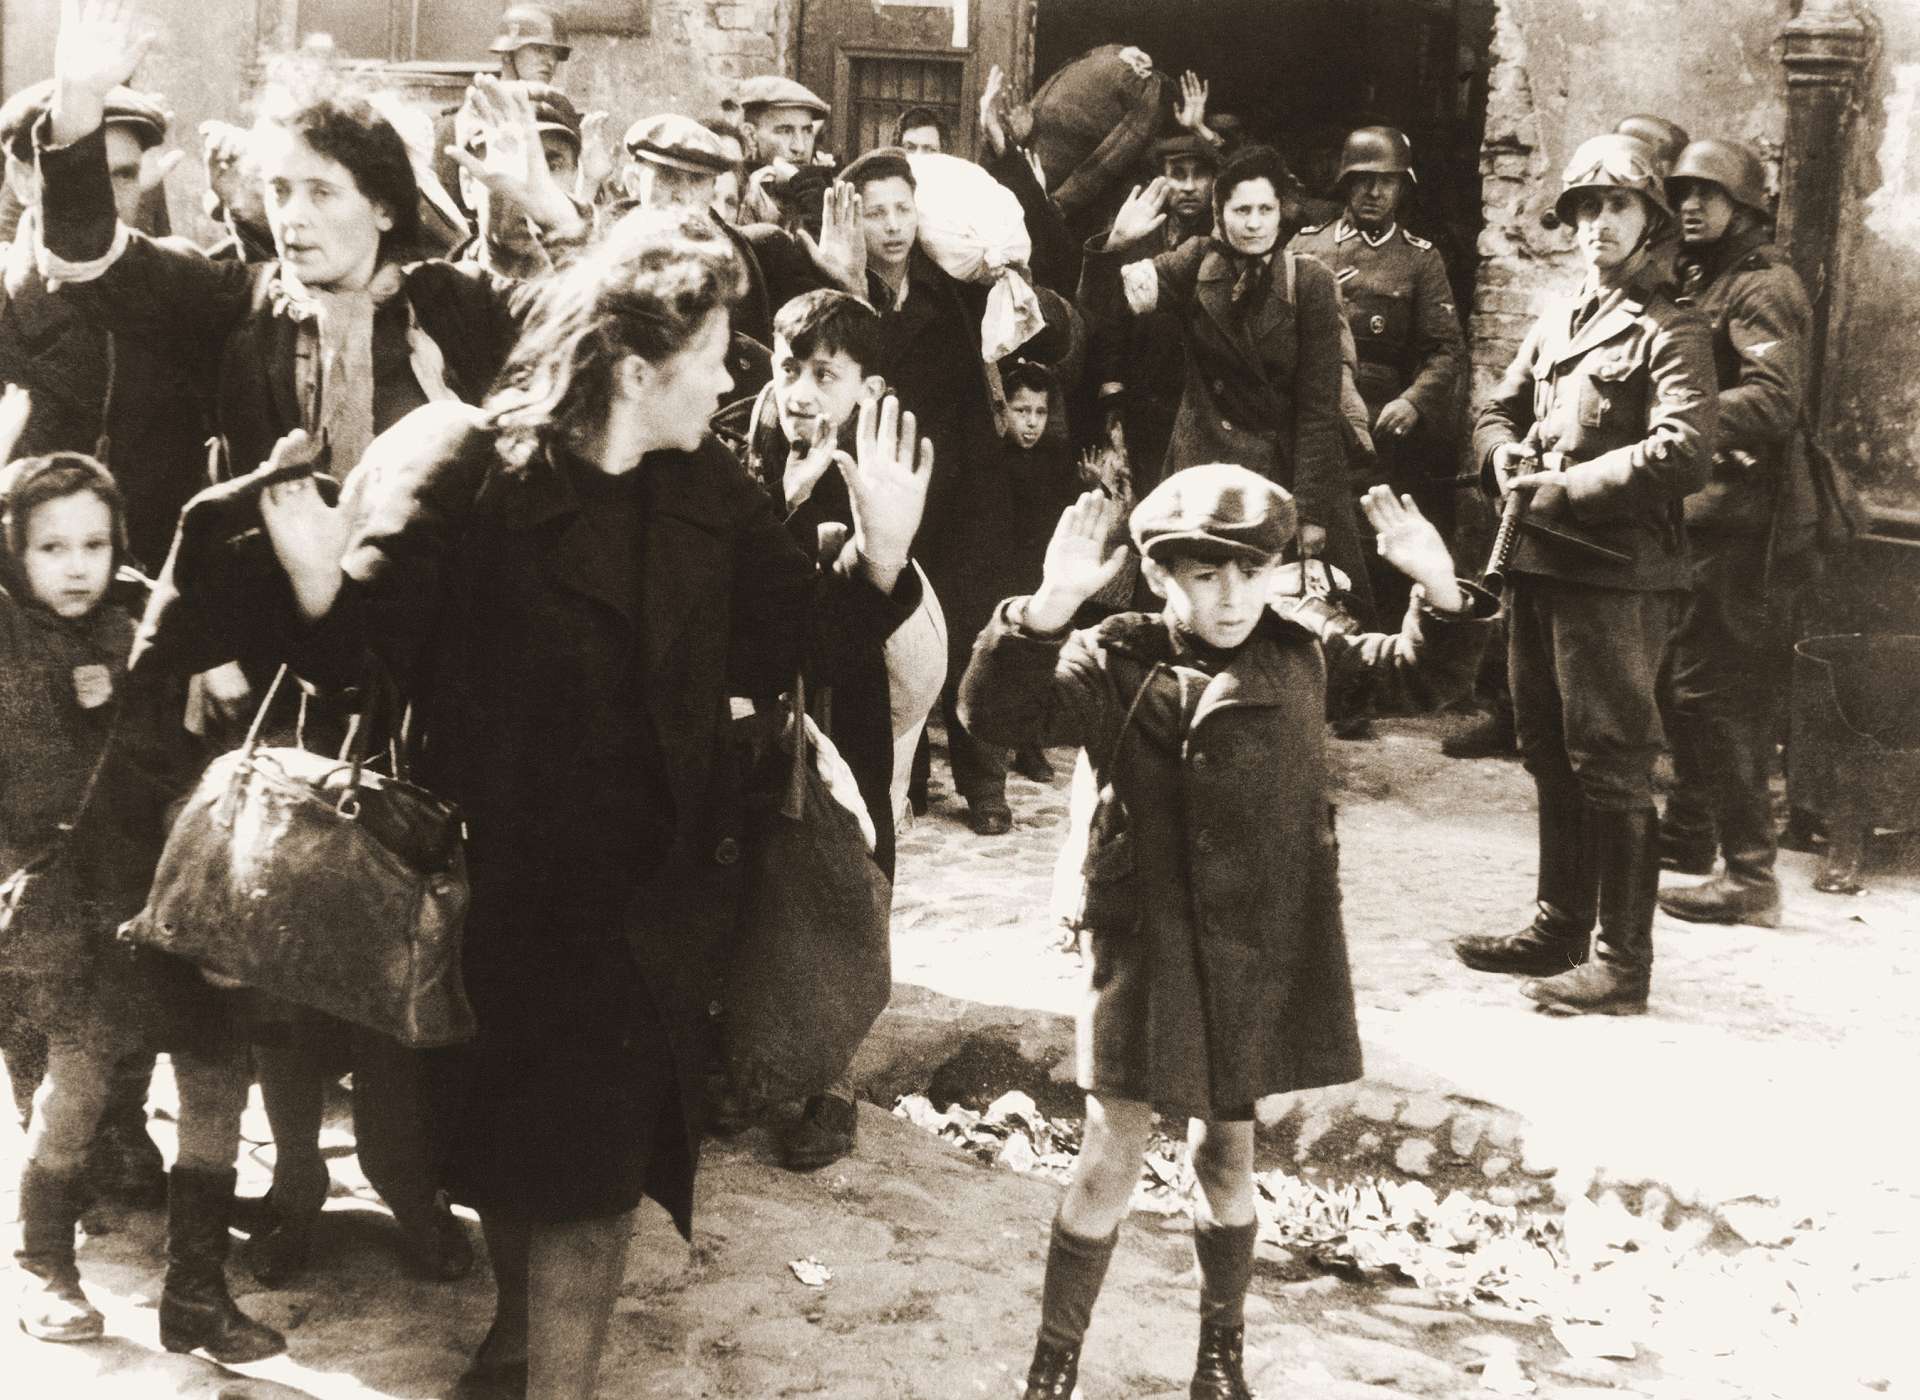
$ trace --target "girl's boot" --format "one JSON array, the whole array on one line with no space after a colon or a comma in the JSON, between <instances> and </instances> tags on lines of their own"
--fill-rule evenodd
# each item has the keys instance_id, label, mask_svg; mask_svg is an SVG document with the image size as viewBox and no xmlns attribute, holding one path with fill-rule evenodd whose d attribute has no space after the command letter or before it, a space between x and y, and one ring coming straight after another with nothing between
<instances>
[{"instance_id":1,"label":"girl's boot","mask_svg":"<svg viewBox=\"0 0 1920 1400\"><path fill-rule=\"evenodd\" d=\"M78 1176L59 1176L29 1162L23 1170L19 1191L20 1241L14 1257L21 1276L19 1296L19 1325L26 1334L45 1341L70 1342L93 1340L104 1335L104 1318L90 1303L81 1289L75 1256L75 1229L83 1201Z\"/></svg>"},{"instance_id":2,"label":"girl's boot","mask_svg":"<svg viewBox=\"0 0 1920 1400\"><path fill-rule=\"evenodd\" d=\"M1189 1392L1190 1400L1254 1400L1243 1370L1244 1304L1251 1276L1257 1225L1223 1226L1194 1222L1194 1249L1201 1280L1201 1329L1196 1365Z\"/></svg>"},{"instance_id":3,"label":"girl's boot","mask_svg":"<svg viewBox=\"0 0 1920 1400\"><path fill-rule=\"evenodd\" d=\"M1052 1229L1043 1289L1041 1326L1024 1393L1024 1400L1068 1400L1075 1395L1081 1347L1118 1238L1118 1228L1103 1240L1091 1240L1071 1234L1056 1216Z\"/></svg>"},{"instance_id":4,"label":"girl's boot","mask_svg":"<svg viewBox=\"0 0 1920 1400\"><path fill-rule=\"evenodd\" d=\"M285 1339L279 1332L248 1317L235 1304L228 1290L224 1269L229 1243L228 1223L236 1174L231 1168L223 1171L175 1166L169 1177L167 1267L159 1311L160 1340L169 1352L203 1351L218 1363L231 1364L256 1361L285 1352Z\"/></svg>"}]
</instances>

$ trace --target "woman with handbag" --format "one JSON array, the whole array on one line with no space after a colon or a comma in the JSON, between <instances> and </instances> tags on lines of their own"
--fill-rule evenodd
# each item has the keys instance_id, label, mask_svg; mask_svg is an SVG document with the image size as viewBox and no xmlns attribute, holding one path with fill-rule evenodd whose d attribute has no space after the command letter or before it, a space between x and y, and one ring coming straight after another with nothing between
<instances>
[{"instance_id":1,"label":"woman with handbag","mask_svg":"<svg viewBox=\"0 0 1920 1400\"><path fill-rule=\"evenodd\" d=\"M269 533L312 627L302 672L314 681L355 684L377 660L413 701L421 739L416 778L466 812L471 893L463 966L480 1031L472 1045L440 1057L452 1193L481 1212L499 1293L496 1317L461 1393L590 1397L621 1279L634 1208L651 1196L689 1233L700 1130L700 1083L743 872L742 823L727 696L777 692L805 664L825 679L870 657L919 601L908 552L924 503L931 453L893 402L865 405L848 480L858 564L850 574L816 571L767 498L704 426L727 387L728 309L743 275L730 243L703 217L666 212L629 214L602 245L542 286L528 329L484 411L438 405L421 410L376 442L337 512L305 480L272 487L264 508Z\"/></svg>"},{"instance_id":2,"label":"woman with handbag","mask_svg":"<svg viewBox=\"0 0 1920 1400\"><path fill-rule=\"evenodd\" d=\"M115 83L132 76L145 48L125 6L112 0L66 0L47 120L37 134L43 182L44 269L86 317L116 334L173 353L214 408L230 472L249 474L287 430L303 426L328 445L330 474L343 480L374 436L426 401L477 400L488 390L517 332L521 295L514 284L481 271L419 257L419 194L403 139L375 106L333 70L285 70L263 91L250 141L279 258L260 264L212 260L182 243L153 241L116 223L102 135L102 104ZM308 1013L278 1008L257 1032L254 1058L275 1142L274 1187L251 1221L246 1260L263 1283L284 1284L304 1265L330 1182L318 1145L325 1083L347 1067L354 1073L357 1134L363 1167L392 1210L409 1257L428 1278L457 1279L472 1266L472 1245L437 1193L419 1130L418 1068L401 1046ZM527 211L558 241L585 232L584 221L547 171L530 103L523 92L481 79L473 100L490 133L484 160L463 151L456 157L504 203ZM256 693L286 655L277 612L248 598L228 611L238 634L225 639ZM316 713L314 727L326 735L340 717ZM246 687L226 707L246 709Z\"/></svg>"}]
</instances>

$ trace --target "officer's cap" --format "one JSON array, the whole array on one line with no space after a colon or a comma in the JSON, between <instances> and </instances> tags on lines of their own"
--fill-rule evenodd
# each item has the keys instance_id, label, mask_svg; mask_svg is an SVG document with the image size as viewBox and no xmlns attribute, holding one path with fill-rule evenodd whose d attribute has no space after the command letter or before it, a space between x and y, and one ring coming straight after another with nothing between
<instances>
[{"instance_id":1,"label":"officer's cap","mask_svg":"<svg viewBox=\"0 0 1920 1400\"><path fill-rule=\"evenodd\" d=\"M1149 155L1154 165L1160 165L1171 159L1189 157L1199 159L1217 169L1221 159L1219 151L1210 143L1190 132L1183 132L1156 140L1150 148Z\"/></svg>"},{"instance_id":2,"label":"officer's cap","mask_svg":"<svg viewBox=\"0 0 1920 1400\"><path fill-rule=\"evenodd\" d=\"M624 146L633 157L667 168L698 175L716 176L732 169L734 164L719 137L700 123L682 115L666 113L642 118L629 127L624 136Z\"/></svg>"},{"instance_id":3,"label":"officer's cap","mask_svg":"<svg viewBox=\"0 0 1920 1400\"><path fill-rule=\"evenodd\" d=\"M1266 560L1280 554L1297 533L1297 508L1291 495L1277 484L1237 464L1213 463L1186 468L1168 477L1137 505L1129 520L1134 544L1145 557L1159 559L1169 554Z\"/></svg>"},{"instance_id":4,"label":"officer's cap","mask_svg":"<svg viewBox=\"0 0 1920 1400\"><path fill-rule=\"evenodd\" d=\"M144 149L165 141L173 112L159 96L118 85L108 93L105 103L104 124L123 126L132 131ZM32 136L34 127L50 107L54 83L49 78L18 91L0 107L0 147L22 161L33 161Z\"/></svg>"},{"instance_id":5,"label":"officer's cap","mask_svg":"<svg viewBox=\"0 0 1920 1400\"><path fill-rule=\"evenodd\" d=\"M738 101L750 119L755 109L778 107L795 107L807 110L824 119L830 112L829 105L800 83L780 75L763 75L742 81L738 91Z\"/></svg>"}]
</instances>

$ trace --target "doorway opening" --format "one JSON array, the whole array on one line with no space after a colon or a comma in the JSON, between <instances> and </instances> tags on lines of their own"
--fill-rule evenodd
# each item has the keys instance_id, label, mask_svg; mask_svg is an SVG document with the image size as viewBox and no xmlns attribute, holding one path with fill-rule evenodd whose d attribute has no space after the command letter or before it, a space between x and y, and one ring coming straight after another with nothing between
<instances>
[{"instance_id":1,"label":"doorway opening","mask_svg":"<svg viewBox=\"0 0 1920 1400\"><path fill-rule=\"evenodd\" d=\"M1406 225L1442 250L1463 315L1473 304L1477 240L1482 224L1480 161L1496 0L1034 0L1034 88L1058 68L1095 46L1119 42L1144 48L1158 70L1176 78L1188 68L1210 81L1209 113L1236 115L1247 138L1276 145L1327 216L1338 210L1330 198L1343 138L1358 125L1385 124L1403 129L1412 141L1419 189L1404 213Z\"/></svg>"}]
</instances>

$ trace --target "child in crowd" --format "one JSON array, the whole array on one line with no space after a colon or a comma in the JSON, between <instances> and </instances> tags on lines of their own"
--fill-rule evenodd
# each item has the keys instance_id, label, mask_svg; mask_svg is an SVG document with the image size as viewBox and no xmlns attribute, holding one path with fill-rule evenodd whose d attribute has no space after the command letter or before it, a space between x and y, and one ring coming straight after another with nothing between
<instances>
[{"instance_id":1,"label":"child in crowd","mask_svg":"<svg viewBox=\"0 0 1920 1400\"><path fill-rule=\"evenodd\" d=\"M879 356L880 317L868 303L841 290L821 289L794 298L781 307L773 321L772 379L754 406L746 456L749 472L781 503L791 535L827 568L835 567L849 536L852 517L849 493L838 464L850 455L860 406L882 401L888 386L872 368ZM904 804L905 779L921 730L945 679L947 643L931 588L925 588L922 610L906 621L866 672L842 675L823 710L814 694L816 716L853 773L876 832L875 859L889 879L894 878L896 813ZM809 1101L782 1141L782 1162L792 1169L814 1169L851 1152L857 1122L851 1084L842 1083Z\"/></svg>"},{"instance_id":2,"label":"child in crowd","mask_svg":"<svg viewBox=\"0 0 1920 1400\"><path fill-rule=\"evenodd\" d=\"M89 972L97 936L71 909L56 909L44 881L55 879L45 859L78 809L105 742L147 587L137 574L118 571L127 549L122 497L110 473L90 456L63 452L16 461L0 477L0 501L4 502L4 550L0 562L0 880L0 896L14 925L0 942L0 1016L14 1040L29 1029L47 1041L46 1063L33 1099L20 1187L19 1324L29 1335L49 1341L83 1341L101 1336L104 1322L80 1288L74 1250L74 1227L87 1194L82 1179L95 1126L107 1102L115 1060L135 1048L123 1023L96 1000ZM35 1069L8 1055L10 1077L30 1079Z\"/></svg>"},{"instance_id":3,"label":"child in crowd","mask_svg":"<svg viewBox=\"0 0 1920 1400\"><path fill-rule=\"evenodd\" d=\"M1017 591L1030 591L1039 585L1048 540L1061 514L1079 493L1078 474L1066 433L1050 430L1056 381L1051 369L1021 358L1007 363L1001 373L1006 402L1003 454L1012 502L1014 530L1012 545L1018 556ZM1036 782L1050 782L1054 774L1043 748L1027 745L1013 751L1010 767Z\"/></svg>"},{"instance_id":4,"label":"child in crowd","mask_svg":"<svg viewBox=\"0 0 1920 1400\"><path fill-rule=\"evenodd\" d=\"M1051 536L1037 593L1004 602L978 643L961 688L962 714L988 743L1084 745L1098 790L1083 869L1082 910L1090 988L1078 1032L1078 1083L1089 1093L1083 1145L1052 1231L1027 1400L1065 1400L1074 1390L1082 1343L1158 1112L1187 1120L1197 1188L1193 1242L1201 1279L1200 1350L1190 1393L1199 1400L1246 1400L1243 1311L1257 1232L1253 1187L1254 1103L1267 1095L1355 1080L1362 1066L1344 935L1322 716L1326 669L1361 667L1429 706L1470 683L1497 602L1454 576L1446 544L1409 499L1377 486L1363 501L1384 556L1419 585L1398 635L1357 633L1273 590L1278 558L1298 529L1295 502L1284 489L1240 466L1212 464L1176 472L1139 503L1130 520L1144 575L1164 611L1115 615L1086 631L1066 631L1078 608L1120 572L1125 552L1110 543L1122 507L1096 491L1070 505Z\"/></svg>"}]
</instances>

